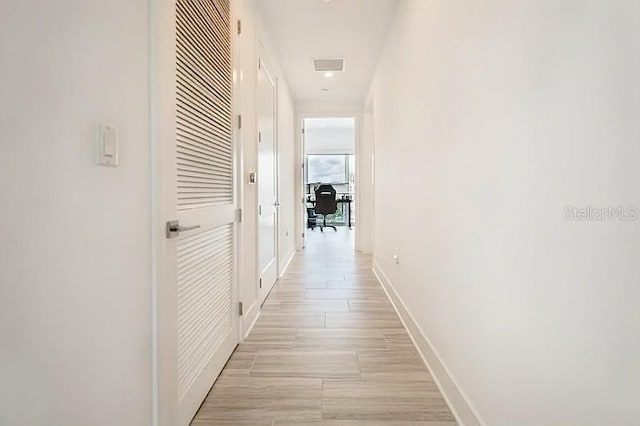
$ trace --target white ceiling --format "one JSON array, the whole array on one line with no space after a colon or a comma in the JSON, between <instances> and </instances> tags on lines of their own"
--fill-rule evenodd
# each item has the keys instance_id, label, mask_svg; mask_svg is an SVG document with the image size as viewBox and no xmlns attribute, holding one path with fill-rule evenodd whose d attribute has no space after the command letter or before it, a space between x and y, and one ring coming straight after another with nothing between
<instances>
[{"instance_id":1,"label":"white ceiling","mask_svg":"<svg viewBox=\"0 0 640 426\"><path fill-rule=\"evenodd\" d=\"M396 0L271 0L257 0L269 37L275 45L278 60L282 67L294 98L298 102L326 101L337 102L360 102L364 100L377 60L386 36L387 30L396 8ZM331 58L334 57L345 57L345 72L336 72L333 78L327 78L313 70L312 58ZM327 93L321 89L328 89Z\"/></svg>"}]
</instances>

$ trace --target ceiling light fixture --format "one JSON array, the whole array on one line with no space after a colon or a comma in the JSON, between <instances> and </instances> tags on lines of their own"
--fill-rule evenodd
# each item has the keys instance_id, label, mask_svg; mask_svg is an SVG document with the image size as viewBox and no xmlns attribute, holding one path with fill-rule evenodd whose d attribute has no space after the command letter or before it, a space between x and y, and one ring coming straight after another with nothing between
<instances>
[{"instance_id":1,"label":"ceiling light fixture","mask_svg":"<svg viewBox=\"0 0 640 426\"><path fill-rule=\"evenodd\" d=\"M327 78L332 78L334 75L334 73L330 71L328 71L324 73L324 76Z\"/></svg>"}]
</instances>

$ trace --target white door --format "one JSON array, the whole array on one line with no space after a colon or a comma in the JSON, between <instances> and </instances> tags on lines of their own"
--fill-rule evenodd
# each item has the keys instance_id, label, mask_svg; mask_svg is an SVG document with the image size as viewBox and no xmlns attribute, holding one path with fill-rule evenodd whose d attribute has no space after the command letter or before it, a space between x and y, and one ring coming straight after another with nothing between
<instances>
[{"instance_id":1,"label":"white door","mask_svg":"<svg viewBox=\"0 0 640 426\"><path fill-rule=\"evenodd\" d=\"M259 153L258 160L258 255L260 279L261 295L266 294L273 286L277 278L277 212L278 208L276 170L277 165L275 127L276 113L275 109L276 93L276 85L264 61L260 58L259 63L257 90L257 114Z\"/></svg>"},{"instance_id":2,"label":"white door","mask_svg":"<svg viewBox=\"0 0 640 426\"><path fill-rule=\"evenodd\" d=\"M164 401L174 407L175 425L182 426L189 424L238 342L237 276L236 269L236 188L235 173L237 158L233 142L232 117L232 75L230 5L229 0L177 0L175 6L175 138L165 144L165 217L167 228L164 251L164 284L172 289L171 295L159 309L167 309L158 314L162 321L170 317L175 324L159 329L159 370L167 378L160 386L160 394L175 401L160 400L161 409Z\"/></svg>"}]
</instances>

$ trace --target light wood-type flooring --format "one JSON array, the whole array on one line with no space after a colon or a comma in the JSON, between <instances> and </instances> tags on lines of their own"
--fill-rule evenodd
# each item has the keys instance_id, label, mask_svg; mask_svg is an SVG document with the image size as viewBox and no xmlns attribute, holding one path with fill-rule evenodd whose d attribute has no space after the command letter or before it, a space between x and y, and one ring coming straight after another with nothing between
<instances>
[{"instance_id":1,"label":"light wood-type flooring","mask_svg":"<svg viewBox=\"0 0 640 426\"><path fill-rule=\"evenodd\" d=\"M265 303L260 316L249 336L236 349L193 421L192 426L225 425L310 425L343 426L404 425L455 426L455 420L382 288L373 275L371 257L353 251L353 231L339 227L337 232L331 230L308 232L306 249L296 254L285 275L275 286Z\"/></svg>"}]
</instances>

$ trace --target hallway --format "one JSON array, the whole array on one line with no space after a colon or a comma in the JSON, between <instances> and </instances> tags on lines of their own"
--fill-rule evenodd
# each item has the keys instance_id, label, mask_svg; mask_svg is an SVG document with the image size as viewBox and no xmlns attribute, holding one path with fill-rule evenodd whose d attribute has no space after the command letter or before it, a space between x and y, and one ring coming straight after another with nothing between
<instances>
[{"instance_id":1,"label":"hallway","mask_svg":"<svg viewBox=\"0 0 640 426\"><path fill-rule=\"evenodd\" d=\"M354 233L340 227L338 232L308 232L307 249L296 254L284 277L277 283L262 309L262 313L248 338L239 345L193 421L193 425L406 425L455 425L454 418L382 289L371 271L371 257L353 252L351 240Z\"/></svg>"}]
</instances>

